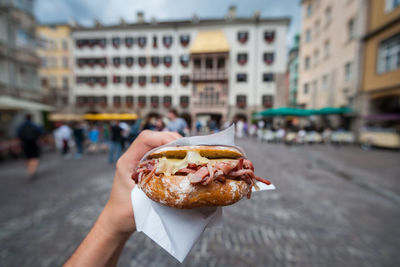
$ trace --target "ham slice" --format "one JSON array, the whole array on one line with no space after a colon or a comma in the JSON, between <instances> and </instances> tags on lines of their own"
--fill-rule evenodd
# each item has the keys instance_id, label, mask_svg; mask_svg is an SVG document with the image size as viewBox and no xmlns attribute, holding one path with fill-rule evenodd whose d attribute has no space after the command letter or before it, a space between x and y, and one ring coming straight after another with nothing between
<instances>
[{"instance_id":1,"label":"ham slice","mask_svg":"<svg viewBox=\"0 0 400 267\"><path fill-rule=\"evenodd\" d=\"M204 177L208 175L209 173L209 172L208 168L204 166L205 167L202 167L194 173L190 173L188 176L190 182L193 183L198 183L202 181Z\"/></svg>"}]
</instances>

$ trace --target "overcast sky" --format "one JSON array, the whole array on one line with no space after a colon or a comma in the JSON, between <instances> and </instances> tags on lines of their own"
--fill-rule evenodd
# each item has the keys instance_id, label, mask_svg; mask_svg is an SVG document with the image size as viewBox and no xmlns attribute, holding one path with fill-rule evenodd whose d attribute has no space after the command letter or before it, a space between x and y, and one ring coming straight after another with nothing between
<instances>
[{"instance_id":1,"label":"overcast sky","mask_svg":"<svg viewBox=\"0 0 400 267\"><path fill-rule=\"evenodd\" d=\"M137 11L143 11L145 15L145 19L150 20L153 16L158 20L187 19L196 14L201 18L221 18L225 16L229 6L233 4L237 6L237 15L248 17L252 15L258 9L263 17L269 17L290 16L292 19L288 37L288 40L291 45L295 33L299 32L301 12L300 5L300 0L139 0L51 0L36 0L34 13L37 19L41 23L52 23L67 22L71 20L75 20L79 23L87 26L92 25L94 18L105 24L116 24L121 17L128 22L135 22Z\"/></svg>"}]
</instances>

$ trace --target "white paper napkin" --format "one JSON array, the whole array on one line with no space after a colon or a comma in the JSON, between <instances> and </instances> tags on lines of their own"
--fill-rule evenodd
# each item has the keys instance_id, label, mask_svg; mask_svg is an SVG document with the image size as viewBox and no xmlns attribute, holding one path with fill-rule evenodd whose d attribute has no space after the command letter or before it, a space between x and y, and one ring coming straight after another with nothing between
<instances>
[{"instance_id":1,"label":"white paper napkin","mask_svg":"<svg viewBox=\"0 0 400 267\"><path fill-rule=\"evenodd\" d=\"M166 206L153 201L146 196L143 191L136 186L131 193L131 199L134 212L137 231L141 231L163 248L179 261L182 262L201 235L206 227L222 227L222 207L217 207L190 209L177 209ZM164 146L187 145L234 145L234 125L221 132L205 136L198 136L182 138ZM271 190L276 189L274 185L266 185L257 181L257 184L261 190ZM144 159L152 150L143 157Z\"/></svg>"}]
</instances>

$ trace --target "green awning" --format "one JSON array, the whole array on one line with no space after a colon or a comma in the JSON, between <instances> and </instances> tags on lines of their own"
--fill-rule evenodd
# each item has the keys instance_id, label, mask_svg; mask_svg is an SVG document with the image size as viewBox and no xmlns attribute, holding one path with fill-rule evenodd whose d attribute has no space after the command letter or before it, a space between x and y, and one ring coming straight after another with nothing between
<instances>
[{"instance_id":1,"label":"green awning","mask_svg":"<svg viewBox=\"0 0 400 267\"><path fill-rule=\"evenodd\" d=\"M353 110L347 107L342 107L338 108L334 107L325 107L314 111L314 114L317 115L322 115L339 114L349 113L353 112Z\"/></svg>"},{"instance_id":2,"label":"green awning","mask_svg":"<svg viewBox=\"0 0 400 267\"><path fill-rule=\"evenodd\" d=\"M295 108L287 107L280 107L282 108L267 109L258 113L257 115L262 116L268 117L269 116L308 116L312 115L312 111L314 110L308 110Z\"/></svg>"}]
</instances>

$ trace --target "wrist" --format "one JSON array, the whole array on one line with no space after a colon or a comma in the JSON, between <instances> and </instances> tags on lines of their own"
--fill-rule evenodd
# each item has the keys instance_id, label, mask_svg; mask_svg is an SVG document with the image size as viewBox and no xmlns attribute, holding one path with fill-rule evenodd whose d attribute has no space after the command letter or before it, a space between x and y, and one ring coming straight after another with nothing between
<instances>
[{"instance_id":1,"label":"wrist","mask_svg":"<svg viewBox=\"0 0 400 267\"><path fill-rule=\"evenodd\" d=\"M112 207L109 203L107 203L100 215L98 221L99 226L105 234L112 237L121 238L129 238L133 233L136 229L134 220L132 221L128 220L127 222L122 213Z\"/></svg>"}]
</instances>

